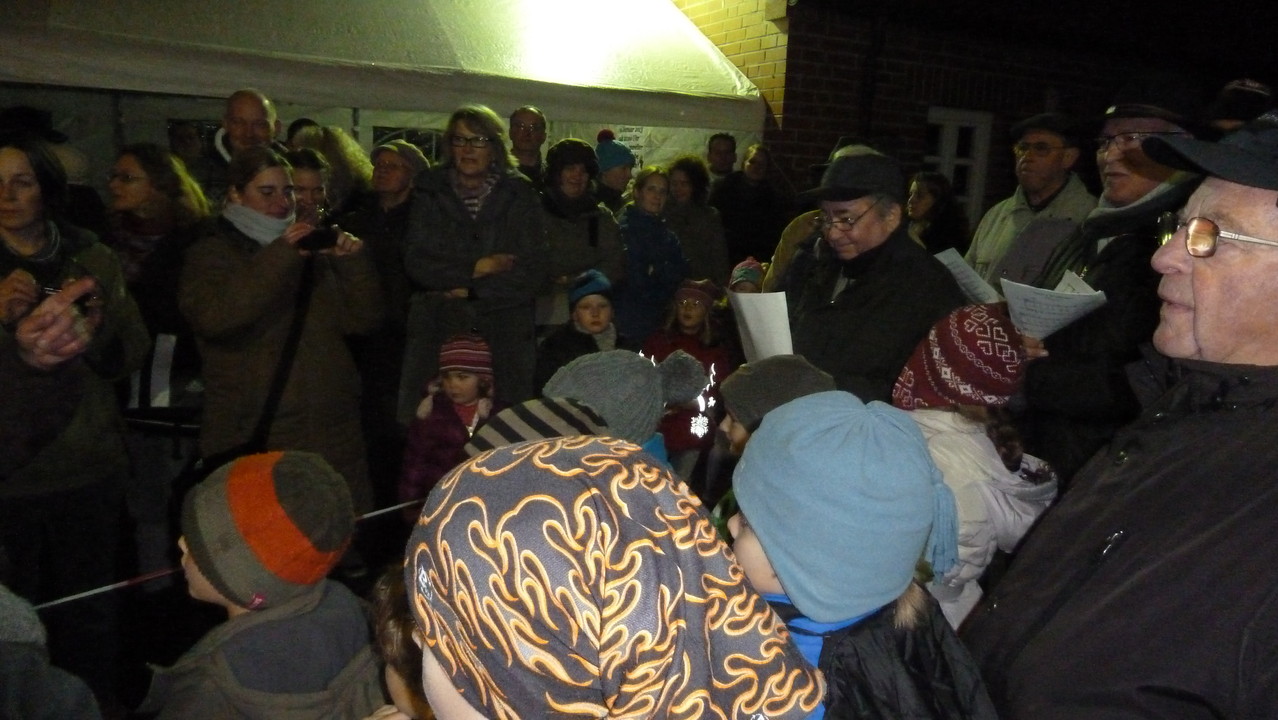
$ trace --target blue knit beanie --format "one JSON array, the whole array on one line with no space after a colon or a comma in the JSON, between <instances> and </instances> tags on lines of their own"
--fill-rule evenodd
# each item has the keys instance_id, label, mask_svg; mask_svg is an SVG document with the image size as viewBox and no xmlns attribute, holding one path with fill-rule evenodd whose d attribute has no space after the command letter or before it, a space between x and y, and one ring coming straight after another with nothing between
<instances>
[{"instance_id":1,"label":"blue knit beanie","mask_svg":"<svg viewBox=\"0 0 1278 720\"><path fill-rule=\"evenodd\" d=\"M849 392L831 391L800 397L768 413L747 445L732 479L737 501L758 538L784 590L798 610L816 622L840 622L875 610L896 599L909 586L919 557L928 560L939 576L958 560L955 500L932 460L921 432L907 413L877 401L866 405Z\"/></svg>"},{"instance_id":2,"label":"blue knit beanie","mask_svg":"<svg viewBox=\"0 0 1278 720\"><path fill-rule=\"evenodd\" d=\"M608 129L603 129L597 136L598 143L595 150L598 161L599 171L604 172L615 167L624 166L634 167L636 161L633 151L615 139L615 135Z\"/></svg>"},{"instance_id":3,"label":"blue knit beanie","mask_svg":"<svg viewBox=\"0 0 1278 720\"><path fill-rule=\"evenodd\" d=\"M580 300L589 295L597 294L612 300L612 285L606 275L600 271L592 268L585 271L575 278L569 288L568 294L569 310L572 311Z\"/></svg>"}]
</instances>

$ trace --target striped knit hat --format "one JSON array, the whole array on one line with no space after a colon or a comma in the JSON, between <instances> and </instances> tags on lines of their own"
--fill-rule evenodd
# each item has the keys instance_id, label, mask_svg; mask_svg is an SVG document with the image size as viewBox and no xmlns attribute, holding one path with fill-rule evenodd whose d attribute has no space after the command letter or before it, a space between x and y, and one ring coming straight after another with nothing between
<instances>
[{"instance_id":1,"label":"striped knit hat","mask_svg":"<svg viewBox=\"0 0 1278 720\"><path fill-rule=\"evenodd\" d=\"M475 334L459 334L451 337L442 345L439 360L439 373L452 370L469 372L491 378L492 374L492 360L489 346L483 338Z\"/></svg>"},{"instance_id":2,"label":"striped knit hat","mask_svg":"<svg viewBox=\"0 0 1278 720\"><path fill-rule=\"evenodd\" d=\"M472 457L489 450L530 440L587 435L606 435L606 422L586 404L570 398L537 398L506 409L493 416L478 430L465 447L466 456Z\"/></svg>"},{"instance_id":3,"label":"striped knit hat","mask_svg":"<svg viewBox=\"0 0 1278 720\"><path fill-rule=\"evenodd\" d=\"M188 549L200 571L221 594L235 604L253 610L276 606L300 595L323 579L345 552L354 530L354 509L346 481L317 454L299 452L272 452L242 457L218 469L189 492L183 506L182 529Z\"/></svg>"},{"instance_id":4,"label":"striped knit hat","mask_svg":"<svg viewBox=\"0 0 1278 720\"><path fill-rule=\"evenodd\" d=\"M980 304L958 308L936 323L905 364L893 388L892 404L907 411L922 408L946 408L958 405L997 407L1006 405L1021 388L1024 378L1024 345L1003 304Z\"/></svg>"}]
</instances>

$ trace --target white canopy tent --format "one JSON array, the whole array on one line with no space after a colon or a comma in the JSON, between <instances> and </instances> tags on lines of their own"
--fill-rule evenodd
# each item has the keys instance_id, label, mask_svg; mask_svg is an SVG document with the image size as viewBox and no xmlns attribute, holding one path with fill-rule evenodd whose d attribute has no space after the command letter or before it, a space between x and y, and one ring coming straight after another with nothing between
<instances>
[{"instance_id":1,"label":"white canopy tent","mask_svg":"<svg viewBox=\"0 0 1278 720\"><path fill-rule=\"evenodd\" d=\"M28 103L54 111L56 125L92 155L94 146L146 140L163 142L167 118L219 118L222 98L239 87L256 87L275 100L284 123L303 115L352 129L367 147L373 126L439 127L454 108L469 101L487 104L503 116L522 104L537 104L551 120L550 141L571 135L592 141L600 127L626 128L617 133L643 144L650 160L664 160L680 152L701 151L710 132L731 131L744 143L761 137L766 108L758 90L669 0L368 0L358 3L261 1L252 3L182 0L16 0L0 30L0 100L4 104Z\"/></svg>"}]
</instances>

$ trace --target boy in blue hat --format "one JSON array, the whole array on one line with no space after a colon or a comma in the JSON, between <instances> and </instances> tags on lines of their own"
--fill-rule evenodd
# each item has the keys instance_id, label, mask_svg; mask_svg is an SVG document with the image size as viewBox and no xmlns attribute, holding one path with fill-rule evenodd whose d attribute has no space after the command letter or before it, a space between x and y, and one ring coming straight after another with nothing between
<instances>
[{"instance_id":1,"label":"boy in blue hat","mask_svg":"<svg viewBox=\"0 0 1278 720\"><path fill-rule=\"evenodd\" d=\"M960 643L935 602L913 578L920 557L941 573L956 562L955 502L932 461L920 431L908 415L880 401L866 405L849 392L829 391L800 397L768 413L750 439L733 478L740 513L729 520L736 556L748 579L786 623L800 652L826 675L828 690L822 707L811 718L857 712L857 717L995 718L994 710L974 662Z\"/></svg>"}]
</instances>

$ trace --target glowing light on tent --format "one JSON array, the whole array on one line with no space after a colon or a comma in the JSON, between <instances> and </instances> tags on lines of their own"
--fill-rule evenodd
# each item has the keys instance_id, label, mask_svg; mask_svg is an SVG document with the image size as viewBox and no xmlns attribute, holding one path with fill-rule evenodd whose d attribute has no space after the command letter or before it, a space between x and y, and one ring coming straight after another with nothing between
<instances>
[{"instance_id":1,"label":"glowing light on tent","mask_svg":"<svg viewBox=\"0 0 1278 720\"><path fill-rule=\"evenodd\" d=\"M516 4L520 18L514 26L520 28L516 38L521 75L532 79L575 85L622 86L620 65L646 55L660 57L665 43L663 39L682 32L686 28L671 25L667 14L637 12L642 6L592 0L558 0L554 3L521 2Z\"/></svg>"}]
</instances>

